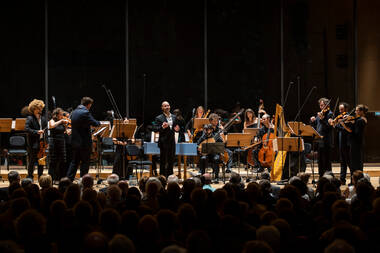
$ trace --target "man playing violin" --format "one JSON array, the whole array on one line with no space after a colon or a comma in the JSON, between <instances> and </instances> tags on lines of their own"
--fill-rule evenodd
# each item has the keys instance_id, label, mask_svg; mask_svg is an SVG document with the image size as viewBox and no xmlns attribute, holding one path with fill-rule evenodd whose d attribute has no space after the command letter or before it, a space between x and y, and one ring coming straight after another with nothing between
<instances>
[{"instance_id":1,"label":"man playing violin","mask_svg":"<svg viewBox=\"0 0 380 253\"><path fill-rule=\"evenodd\" d=\"M339 115L334 119L329 119L329 123L337 130L338 134L338 143L340 159L341 168L340 173L340 178L341 182L343 185L346 183L346 179L347 167L350 167L350 172L352 178L352 176L353 170L351 169L350 160L350 149L348 139L349 132L340 124L339 125L339 121L343 119L345 115L347 115L349 108L349 107L348 103L342 102L339 105Z\"/></svg>"},{"instance_id":2,"label":"man playing violin","mask_svg":"<svg viewBox=\"0 0 380 253\"><path fill-rule=\"evenodd\" d=\"M321 111L317 113L317 117L313 116L310 120L312 125L323 138L318 141L318 164L319 176L322 177L326 171L332 171L331 158L331 152L333 144L333 136L332 132L333 128L329 123L329 119L332 119L333 115L328 105L330 100L326 98L320 98L318 101Z\"/></svg>"}]
</instances>

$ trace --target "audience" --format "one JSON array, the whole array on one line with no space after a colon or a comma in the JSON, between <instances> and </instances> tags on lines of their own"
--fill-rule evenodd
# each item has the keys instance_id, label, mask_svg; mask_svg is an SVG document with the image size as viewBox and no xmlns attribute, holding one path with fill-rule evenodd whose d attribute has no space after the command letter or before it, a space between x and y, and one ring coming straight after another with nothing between
<instances>
[{"instance_id":1,"label":"audience","mask_svg":"<svg viewBox=\"0 0 380 253\"><path fill-rule=\"evenodd\" d=\"M367 176L360 172L355 172L353 176L353 186L343 193L333 174L327 174L319 180L316 191L306 185L309 179L307 174L301 173L290 179L288 184L281 189L270 183L270 175L264 172L258 182L250 182L245 187L239 174L233 173L229 182L219 189L214 189L211 184L211 176L207 173L198 178L186 179L181 187L176 176L162 177L144 177L140 179L139 187L129 187L127 181L119 181L118 175L111 174L107 180L108 186L97 192L93 187L93 178L89 175L84 176L80 184L72 183L66 178L61 179L58 188L52 186L51 176L44 175L39 178L40 187L29 180L20 184L20 178L17 172L9 172L10 185L6 188L7 198L0 203L0 252L129 252L133 253L146 252L198 252L266 252L270 253L287 252L380 252L378 240L380 223L380 190L373 187Z\"/></svg>"}]
</instances>

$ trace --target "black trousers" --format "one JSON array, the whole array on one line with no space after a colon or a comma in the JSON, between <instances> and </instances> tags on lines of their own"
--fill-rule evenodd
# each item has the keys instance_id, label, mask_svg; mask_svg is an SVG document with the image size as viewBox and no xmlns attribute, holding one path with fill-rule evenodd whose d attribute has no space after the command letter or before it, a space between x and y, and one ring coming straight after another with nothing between
<instances>
[{"instance_id":1,"label":"black trousers","mask_svg":"<svg viewBox=\"0 0 380 253\"><path fill-rule=\"evenodd\" d=\"M114 158L113 169L112 173L115 174L119 175L120 178L124 178L127 179L132 173L132 169L129 169L128 166L128 160L126 156L126 154L125 147L121 146L122 145L117 145L116 148L115 156ZM124 164L124 172L123 169L123 162Z\"/></svg>"},{"instance_id":2,"label":"black trousers","mask_svg":"<svg viewBox=\"0 0 380 253\"><path fill-rule=\"evenodd\" d=\"M325 172L330 171L332 170L331 157L331 149L329 145L325 144L326 145L319 145L318 150L318 164L319 176L321 177L323 176Z\"/></svg>"},{"instance_id":3,"label":"black trousers","mask_svg":"<svg viewBox=\"0 0 380 253\"><path fill-rule=\"evenodd\" d=\"M167 145L163 144L160 145L160 174L165 176L166 177L173 174L173 167L175 155L175 143Z\"/></svg>"},{"instance_id":4,"label":"black trousers","mask_svg":"<svg viewBox=\"0 0 380 253\"><path fill-rule=\"evenodd\" d=\"M347 167L351 168L350 169L351 178L353 172L352 167L350 163L350 147L347 145L343 146L342 145L339 149L340 159L341 170L340 171L340 178L341 182L345 183L346 181Z\"/></svg>"},{"instance_id":5,"label":"black trousers","mask_svg":"<svg viewBox=\"0 0 380 253\"><path fill-rule=\"evenodd\" d=\"M213 155L211 154L207 155L202 155L200 158L200 173L203 175L207 166L207 165L209 161L212 165L214 175L215 173L215 178L218 178L219 176L219 164L222 163L220 155L216 154Z\"/></svg>"},{"instance_id":6,"label":"black trousers","mask_svg":"<svg viewBox=\"0 0 380 253\"><path fill-rule=\"evenodd\" d=\"M51 175L53 180L59 180L64 177L66 176L67 172L66 162L63 160L54 160L56 161L51 161L49 164L49 169L48 174L50 174Z\"/></svg>"},{"instance_id":7,"label":"black trousers","mask_svg":"<svg viewBox=\"0 0 380 253\"><path fill-rule=\"evenodd\" d=\"M351 143L350 150L351 163L351 167L352 173L357 170L363 171L363 158L362 145L361 145L357 143Z\"/></svg>"},{"instance_id":8,"label":"black trousers","mask_svg":"<svg viewBox=\"0 0 380 253\"><path fill-rule=\"evenodd\" d=\"M80 164L80 177L83 177L83 175L87 174L89 170L90 160L91 151L91 147L74 147L72 148L73 152L72 161L71 161L69 169L67 175L71 180L74 180L77 170Z\"/></svg>"},{"instance_id":9,"label":"black trousers","mask_svg":"<svg viewBox=\"0 0 380 253\"><path fill-rule=\"evenodd\" d=\"M38 170L38 177L40 177L43 173L44 166L40 165L38 165L38 159L37 155L39 150L37 149L31 149L29 153L28 160L28 178L33 178L34 168L34 167L37 162Z\"/></svg>"}]
</instances>

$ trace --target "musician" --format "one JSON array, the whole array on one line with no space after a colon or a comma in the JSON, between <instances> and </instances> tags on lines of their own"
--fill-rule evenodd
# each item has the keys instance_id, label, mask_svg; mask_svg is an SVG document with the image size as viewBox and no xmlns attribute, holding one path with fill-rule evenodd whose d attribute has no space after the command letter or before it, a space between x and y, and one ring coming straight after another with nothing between
<instances>
[{"instance_id":1,"label":"musician","mask_svg":"<svg viewBox=\"0 0 380 253\"><path fill-rule=\"evenodd\" d=\"M364 132L367 121L365 115L369 108L365 105L361 104L356 106L355 112L355 116L353 118L351 122L352 126L348 127L344 120L340 123L349 133L350 154L351 160L351 168L354 173L357 170L363 171L363 148Z\"/></svg>"},{"instance_id":2,"label":"musician","mask_svg":"<svg viewBox=\"0 0 380 253\"><path fill-rule=\"evenodd\" d=\"M185 142L185 128L186 126L185 119L183 118L181 110L177 108L178 109L173 110L173 113L176 117L177 124L179 125L179 131L178 142L180 142L178 143Z\"/></svg>"},{"instance_id":3,"label":"musician","mask_svg":"<svg viewBox=\"0 0 380 253\"><path fill-rule=\"evenodd\" d=\"M25 129L28 134L29 141L28 170L28 178L33 178L34 166L38 159L38 155L40 148L40 141L43 141L44 135L44 131L47 126L47 122L46 118L42 114L42 110L44 109L45 105L42 100L35 99L29 104L28 109L31 115L28 116L25 125ZM43 173L43 165L38 165L38 179Z\"/></svg>"},{"instance_id":4,"label":"musician","mask_svg":"<svg viewBox=\"0 0 380 253\"><path fill-rule=\"evenodd\" d=\"M210 124L205 125L201 136L198 140L196 144L201 145L202 142L208 140L206 139L212 138L217 142L223 142L225 141L223 132L219 133L218 131L223 128L222 126L218 124L219 116L215 114L211 114L209 118L210 122ZM221 156L221 154L202 154L200 158L200 172L202 175L205 174L205 170L207 162L211 162L213 170L213 172L215 176L215 182L218 182L219 174L219 164L222 163Z\"/></svg>"},{"instance_id":5,"label":"musician","mask_svg":"<svg viewBox=\"0 0 380 253\"><path fill-rule=\"evenodd\" d=\"M203 106L198 106L195 113L194 117L192 117L190 121L186 124L186 130L190 139L194 138L193 139L193 142L196 142L201 135L203 133L200 131L197 132L196 136L193 136L195 130L193 126L194 126L194 118L203 118L205 114L205 110L204 110Z\"/></svg>"},{"instance_id":6,"label":"musician","mask_svg":"<svg viewBox=\"0 0 380 253\"><path fill-rule=\"evenodd\" d=\"M257 134L256 138L262 141L266 141L261 139L264 137L263 136L269 132L272 133L274 132L273 126L271 123L271 118L269 114L264 114L261 119L261 127ZM258 145L257 148L253 149L252 154L253 160L255 164L255 168L257 165L257 172L263 172L264 170L264 168L260 162L258 158L258 154L260 150L262 147L262 143ZM268 168L269 172L271 168Z\"/></svg>"},{"instance_id":7,"label":"musician","mask_svg":"<svg viewBox=\"0 0 380 253\"><path fill-rule=\"evenodd\" d=\"M72 181L74 180L77 170L80 164L80 176L87 174L89 170L90 158L92 145L91 130L90 126L99 126L100 122L94 119L89 111L94 101L91 97L83 97L81 100L81 104L73 111L71 116L72 130L72 138L71 142L72 146L73 154L72 160L67 175Z\"/></svg>"},{"instance_id":8,"label":"musician","mask_svg":"<svg viewBox=\"0 0 380 253\"><path fill-rule=\"evenodd\" d=\"M341 118L348 113L349 107L348 103L342 101L339 105L339 113L338 117L335 118L337 119L329 119L329 123L337 130L338 134L338 144L340 159L341 168L340 173L340 179L342 184L345 185L346 183L346 179L347 167L350 167L350 173L352 178L352 176L353 170L351 169L350 160L350 151L349 142L348 137L349 139L349 133L342 125L337 122L339 118Z\"/></svg>"},{"instance_id":9,"label":"musician","mask_svg":"<svg viewBox=\"0 0 380 253\"><path fill-rule=\"evenodd\" d=\"M252 109L248 108L245 112L244 123L244 129L247 128L257 128L258 124L258 119L255 115L254 111Z\"/></svg>"},{"instance_id":10,"label":"musician","mask_svg":"<svg viewBox=\"0 0 380 253\"><path fill-rule=\"evenodd\" d=\"M169 102L165 101L161 105L162 113L155 118L153 129L155 132L159 132L159 136L158 145L160 149L160 174L167 177L173 173L173 166L175 155L175 142L174 133L179 131L180 129L177 123L175 115L170 113L170 106Z\"/></svg>"},{"instance_id":11,"label":"musician","mask_svg":"<svg viewBox=\"0 0 380 253\"><path fill-rule=\"evenodd\" d=\"M318 112L317 117L310 117L311 124L323 138L318 141L318 164L319 176L322 177L326 171L332 171L331 158L331 152L333 144L333 140L332 127L328 122L333 116L333 114L328 105L330 101L326 98L320 98L318 101L321 112Z\"/></svg>"},{"instance_id":12,"label":"musician","mask_svg":"<svg viewBox=\"0 0 380 253\"><path fill-rule=\"evenodd\" d=\"M54 181L59 180L66 175L67 171L65 167L66 156L65 134L69 121L66 119L64 119L63 112L62 108L56 108L52 113L52 118L49 122L49 128L50 132L49 141L49 173Z\"/></svg>"}]
</instances>

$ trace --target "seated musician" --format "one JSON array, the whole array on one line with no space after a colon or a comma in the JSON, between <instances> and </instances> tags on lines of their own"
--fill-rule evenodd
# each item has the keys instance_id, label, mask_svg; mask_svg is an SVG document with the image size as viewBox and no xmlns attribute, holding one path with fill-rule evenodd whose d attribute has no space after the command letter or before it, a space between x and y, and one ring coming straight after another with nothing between
<instances>
[{"instance_id":1,"label":"seated musician","mask_svg":"<svg viewBox=\"0 0 380 253\"><path fill-rule=\"evenodd\" d=\"M201 146L199 146L200 150L202 143L207 143L208 139L213 138L212 142L224 142L225 140L223 131L219 132L224 127L219 124L219 115L212 113L209 117L210 124L205 126L201 137L198 139L197 144ZM212 163L213 171L215 174L215 181L218 182L219 170L219 164L222 163L221 155L217 154L212 154L204 155L202 154L200 158L200 170L201 174L205 174L206 162L209 161ZM232 152L226 149L229 155L229 159L226 172L229 172L231 161L232 156Z\"/></svg>"},{"instance_id":2,"label":"seated musician","mask_svg":"<svg viewBox=\"0 0 380 253\"><path fill-rule=\"evenodd\" d=\"M273 133L274 131L273 126L270 121L270 115L268 114L264 114L261 119L261 124L262 126L257 134L257 136L256 137L263 142L267 140L263 140L263 136L267 133L268 133L268 130ZM258 158L258 154L263 145L263 143L262 143L256 147L252 152L252 156L255 164L255 167L257 167L257 172L263 172L264 170L264 168ZM269 172L271 168L268 168Z\"/></svg>"},{"instance_id":3,"label":"seated musician","mask_svg":"<svg viewBox=\"0 0 380 253\"><path fill-rule=\"evenodd\" d=\"M205 111L203 107L204 106L198 106L195 113L194 117L192 117L190 121L187 123L185 128L187 132L189 137L194 143L198 140L202 133L199 129L195 129L194 126L194 118L201 118L205 117ZM196 136L193 136L194 135Z\"/></svg>"}]
</instances>

